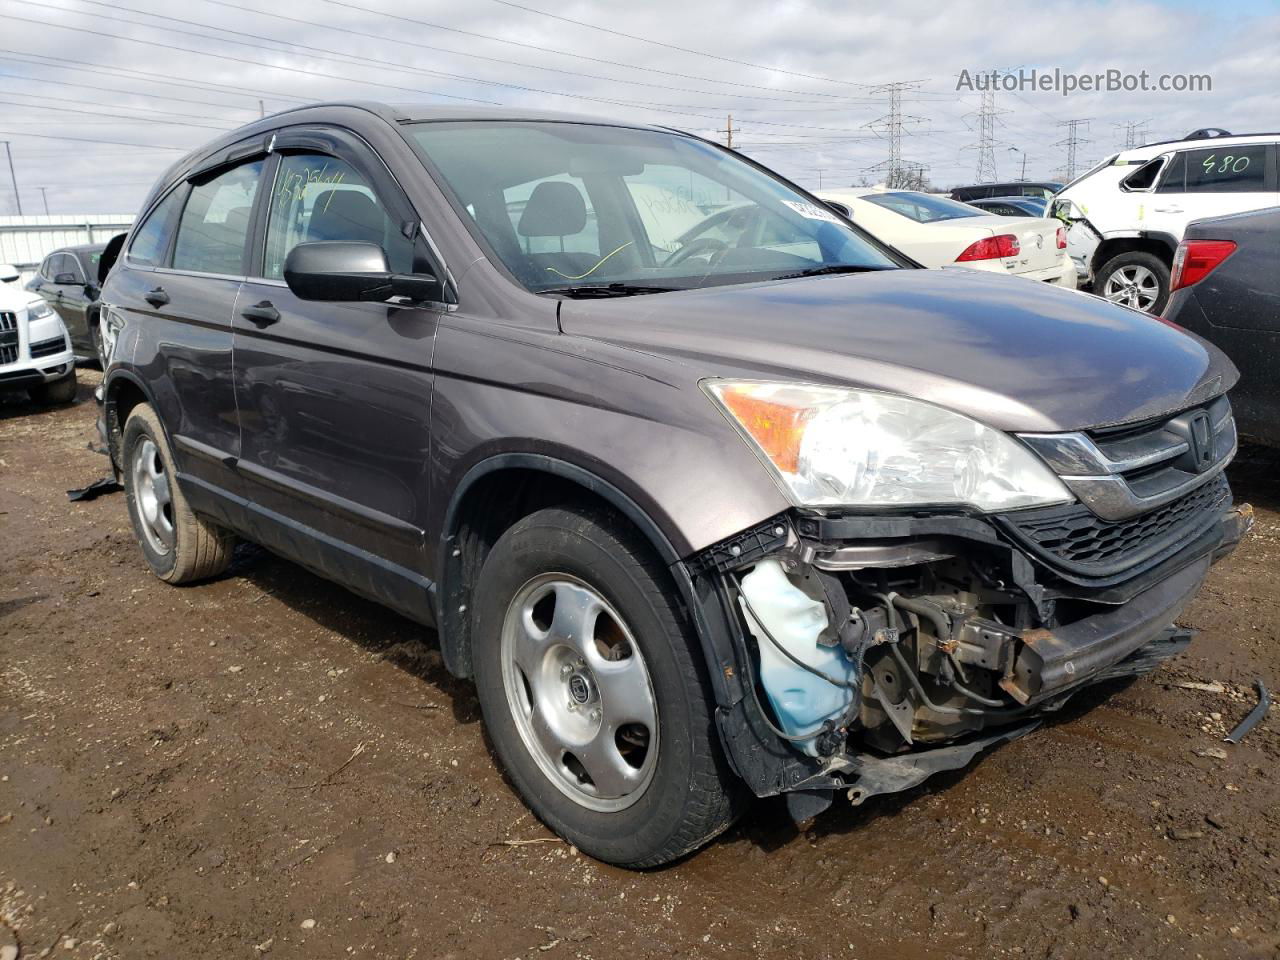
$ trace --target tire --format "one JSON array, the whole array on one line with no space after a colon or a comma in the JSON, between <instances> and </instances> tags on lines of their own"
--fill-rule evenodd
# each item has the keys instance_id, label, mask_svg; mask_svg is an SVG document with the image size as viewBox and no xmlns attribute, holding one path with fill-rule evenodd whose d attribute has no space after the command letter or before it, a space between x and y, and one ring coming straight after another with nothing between
<instances>
[{"instance_id":1,"label":"tire","mask_svg":"<svg viewBox=\"0 0 1280 960\"><path fill-rule=\"evenodd\" d=\"M678 609L670 576L635 532L612 513L599 509L549 508L523 518L501 536L487 558L475 589L474 637L477 690L488 734L517 791L537 816L561 837L596 859L631 868L658 866L692 851L729 827L742 807L743 789L723 757L713 717L714 703L694 633Z\"/></svg>"},{"instance_id":2,"label":"tire","mask_svg":"<svg viewBox=\"0 0 1280 960\"><path fill-rule=\"evenodd\" d=\"M1093 286L1094 292L1105 299L1153 314L1159 314L1163 309L1170 294L1170 267L1156 255L1140 251L1132 251L1115 256L1106 262L1096 276ZM1142 281L1135 286L1133 280Z\"/></svg>"},{"instance_id":3,"label":"tire","mask_svg":"<svg viewBox=\"0 0 1280 960\"><path fill-rule=\"evenodd\" d=\"M90 338L93 354L93 360L98 366L99 370L105 372L107 368L107 362L106 360L100 327L98 323L94 322L89 326L90 334Z\"/></svg>"},{"instance_id":4,"label":"tire","mask_svg":"<svg viewBox=\"0 0 1280 960\"><path fill-rule=\"evenodd\" d=\"M235 539L226 531L194 513L187 503L174 469L172 453L159 420L149 404L138 404L129 414L123 433L123 480L130 519L148 565L159 579L175 585L188 583L219 575L229 566Z\"/></svg>"},{"instance_id":5,"label":"tire","mask_svg":"<svg viewBox=\"0 0 1280 960\"><path fill-rule=\"evenodd\" d=\"M45 406L68 404L74 401L78 387L74 366L72 371L60 379L29 388L28 393L33 402Z\"/></svg>"}]
</instances>

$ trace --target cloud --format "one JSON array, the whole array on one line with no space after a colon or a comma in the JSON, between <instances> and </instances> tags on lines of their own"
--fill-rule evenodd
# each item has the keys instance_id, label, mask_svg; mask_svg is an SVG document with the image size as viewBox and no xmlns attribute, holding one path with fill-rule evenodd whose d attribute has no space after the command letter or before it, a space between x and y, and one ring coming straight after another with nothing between
<instances>
[{"instance_id":1,"label":"cloud","mask_svg":"<svg viewBox=\"0 0 1280 960\"><path fill-rule=\"evenodd\" d=\"M1273 91L1280 85L1280 12L1265 4L1211 8L1178 1L1056 3L899 1L889 5L816 0L745 4L741 0L657 1L636 5L528 0L528 6L657 42L647 43L485 0L394 5L388 0L321 0L260 8L198 0L179 6L151 0L0 0L4 26L0 57L0 136L11 141L25 212L41 212L41 185L53 212L127 212L137 207L157 173L185 150L258 115L316 99L370 99L448 103L470 99L662 123L717 137L732 112L740 149L809 187L855 182L888 154L888 143L866 126L889 109L872 86L903 79L924 81L905 97L904 157L927 164L935 184L972 180L976 166L972 117L980 98L954 89L959 72L1018 67L1084 72L1208 73L1214 80L1211 94L999 93L996 159L1001 176L1014 176L1025 150L1029 178L1059 174L1065 158L1060 120L1091 117L1079 163L1086 166L1122 145L1124 122L1147 120L1151 139L1175 138L1204 125L1251 132L1275 127ZM151 146L44 140L39 134ZM0 213L12 210L11 196L0 186Z\"/></svg>"}]
</instances>

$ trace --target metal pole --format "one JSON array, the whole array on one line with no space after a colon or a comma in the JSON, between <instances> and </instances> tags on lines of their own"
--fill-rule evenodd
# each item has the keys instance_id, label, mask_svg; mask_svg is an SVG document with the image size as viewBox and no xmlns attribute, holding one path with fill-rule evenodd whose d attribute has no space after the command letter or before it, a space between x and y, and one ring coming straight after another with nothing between
<instances>
[{"instance_id":1,"label":"metal pole","mask_svg":"<svg viewBox=\"0 0 1280 960\"><path fill-rule=\"evenodd\" d=\"M9 141L4 141L10 171L17 211L18 215L22 216L22 208L16 178Z\"/></svg>"},{"instance_id":2,"label":"metal pole","mask_svg":"<svg viewBox=\"0 0 1280 960\"><path fill-rule=\"evenodd\" d=\"M41 192L45 215L49 215L49 209L47 199L47 188L43 186L38 188Z\"/></svg>"},{"instance_id":3,"label":"metal pole","mask_svg":"<svg viewBox=\"0 0 1280 960\"><path fill-rule=\"evenodd\" d=\"M1026 166L1027 156L1024 150L1022 154L1021 180L1024 181L1026 180Z\"/></svg>"}]
</instances>

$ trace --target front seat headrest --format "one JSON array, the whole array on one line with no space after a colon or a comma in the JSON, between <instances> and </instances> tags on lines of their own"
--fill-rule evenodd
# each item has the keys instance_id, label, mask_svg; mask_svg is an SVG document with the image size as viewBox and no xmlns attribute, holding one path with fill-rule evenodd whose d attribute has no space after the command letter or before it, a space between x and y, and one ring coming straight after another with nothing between
<instances>
[{"instance_id":1,"label":"front seat headrest","mask_svg":"<svg viewBox=\"0 0 1280 960\"><path fill-rule=\"evenodd\" d=\"M313 205L307 235L308 241L338 241L374 243L380 246L385 243L386 214L366 193L356 190L341 190L329 189L318 194Z\"/></svg>"},{"instance_id":2,"label":"front seat headrest","mask_svg":"<svg viewBox=\"0 0 1280 960\"><path fill-rule=\"evenodd\" d=\"M580 233L586 227L586 205L581 192L572 184L560 181L546 181L536 186L524 208L517 227L517 232L523 237L563 237Z\"/></svg>"}]
</instances>

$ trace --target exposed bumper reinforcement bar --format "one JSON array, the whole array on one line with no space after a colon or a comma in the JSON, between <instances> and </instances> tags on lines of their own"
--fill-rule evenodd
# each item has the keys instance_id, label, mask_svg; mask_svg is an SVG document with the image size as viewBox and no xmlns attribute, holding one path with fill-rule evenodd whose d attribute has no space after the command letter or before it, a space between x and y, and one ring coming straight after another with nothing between
<instances>
[{"instance_id":1,"label":"exposed bumper reinforcement bar","mask_svg":"<svg viewBox=\"0 0 1280 960\"><path fill-rule=\"evenodd\" d=\"M1022 705L1035 704L1078 684L1093 679L1099 672L1161 636L1195 595L1208 572L1211 560L1207 555L1135 597L1126 604L1054 629L1028 630L1022 636L1022 645L1010 673L999 685Z\"/></svg>"}]
</instances>

